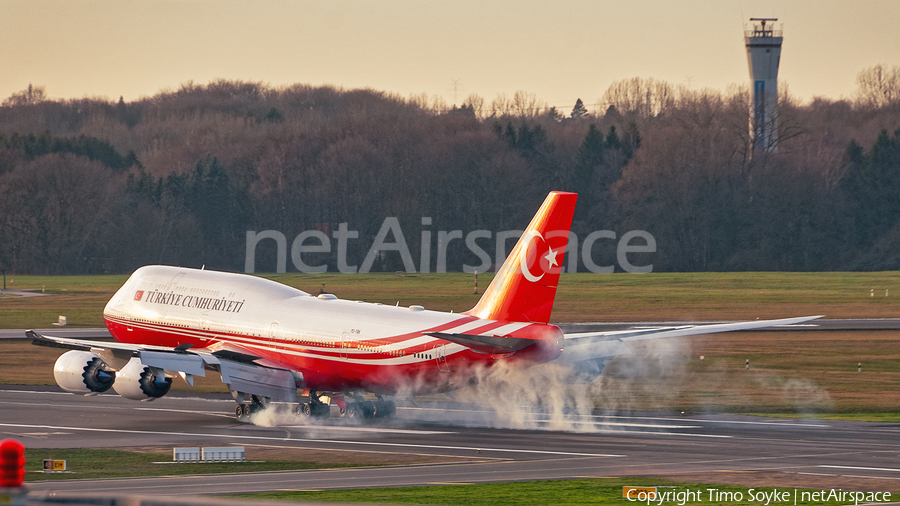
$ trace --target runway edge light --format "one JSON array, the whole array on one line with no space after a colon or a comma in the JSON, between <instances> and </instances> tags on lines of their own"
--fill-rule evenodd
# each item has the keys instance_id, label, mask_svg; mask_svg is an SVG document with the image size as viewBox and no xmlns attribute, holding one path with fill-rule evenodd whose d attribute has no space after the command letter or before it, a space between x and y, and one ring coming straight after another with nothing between
<instances>
[{"instance_id":1,"label":"runway edge light","mask_svg":"<svg viewBox=\"0 0 900 506\"><path fill-rule=\"evenodd\" d=\"M23 486L25 471L24 446L18 440L6 439L0 442L0 503L15 505L26 505L27 487Z\"/></svg>"}]
</instances>

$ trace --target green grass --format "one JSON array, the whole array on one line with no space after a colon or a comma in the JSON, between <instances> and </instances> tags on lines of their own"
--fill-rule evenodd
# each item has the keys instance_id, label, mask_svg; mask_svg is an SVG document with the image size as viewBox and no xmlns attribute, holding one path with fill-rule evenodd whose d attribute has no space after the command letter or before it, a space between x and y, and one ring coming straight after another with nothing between
<instances>
[{"instance_id":1,"label":"green grass","mask_svg":"<svg viewBox=\"0 0 900 506\"><path fill-rule=\"evenodd\" d=\"M830 318L868 318L893 317L900 314L900 272L845 272L799 273L750 272L746 273L709 273L593 274L589 273L563 274L559 286L553 316L554 322L748 319L823 314ZM263 276L311 293L318 293L321 289L345 299L403 305L421 304L429 309L460 312L472 308L492 278L492 273L479 274L478 280L479 294L473 293L473 275L460 273L432 274L387 273L346 275L333 273L318 275L290 273ZM56 321L58 315L67 315L70 327L98 327L103 325L102 310L109 298L128 278L124 275L107 276L9 276L8 289L42 290L55 295L48 297L0 297L0 328L43 328Z\"/></svg>"},{"instance_id":2,"label":"green grass","mask_svg":"<svg viewBox=\"0 0 900 506\"><path fill-rule=\"evenodd\" d=\"M52 323L57 321L59 315L65 315L68 319L69 325L75 327L103 327L102 311L109 299L127 279L128 275L76 276L8 276L7 288L11 290L28 290L51 295L42 297L5 297L0 300L0 328L47 328Z\"/></svg>"},{"instance_id":3,"label":"green grass","mask_svg":"<svg viewBox=\"0 0 900 506\"><path fill-rule=\"evenodd\" d=\"M348 465L320 465L312 462L279 460L262 462L159 464L156 462L172 462L172 453L150 453L105 449L42 449L26 448L26 481L123 477L180 475L313 469L329 467L348 467ZM42 473L42 463L43 459L66 460L68 473Z\"/></svg>"},{"instance_id":4,"label":"green grass","mask_svg":"<svg viewBox=\"0 0 900 506\"><path fill-rule=\"evenodd\" d=\"M588 504L647 504L629 501L623 497L623 486L657 486L660 493L670 491L676 494L682 491L686 500L688 491L700 493L699 501L687 499L684 504L724 505L735 506L765 504L765 501L750 501L748 488L739 486L689 483L678 483L663 479L643 478L607 478L558 481L547 481L481 484L438 485L418 487L362 489L327 491L297 491L260 494L246 497L301 501L357 503L385 503L398 504L491 506L499 504L512 504L524 506L551 505L558 506ZM714 489L720 492L742 494L744 500L717 500L714 495L711 499L709 489ZM854 501L821 501L797 500L796 505L814 504L818 505L851 504ZM793 488L778 488L791 492L790 502L771 502L770 505L793 504ZM761 490L769 493L773 492L773 487L755 487L753 494L758 494ZM677 499L664 504L682 504Z\"/></svg>"}]
</instances>

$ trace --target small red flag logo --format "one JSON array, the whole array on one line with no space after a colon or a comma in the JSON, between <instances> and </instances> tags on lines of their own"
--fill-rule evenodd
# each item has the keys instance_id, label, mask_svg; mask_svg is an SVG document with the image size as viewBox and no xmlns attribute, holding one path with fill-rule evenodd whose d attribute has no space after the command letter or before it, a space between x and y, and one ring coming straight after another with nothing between
<instances>
[{"instance_id":1,"label":"small red flag logo","mask_svg":"<svg viewBox=\"0 0 900 506\"><path fill-rule=\"evenodd\" d=\"M144 291L137 291L134 297L135 302L136 301L140 301L141 300L144 293Z\"/></svg>"}]
</instances>

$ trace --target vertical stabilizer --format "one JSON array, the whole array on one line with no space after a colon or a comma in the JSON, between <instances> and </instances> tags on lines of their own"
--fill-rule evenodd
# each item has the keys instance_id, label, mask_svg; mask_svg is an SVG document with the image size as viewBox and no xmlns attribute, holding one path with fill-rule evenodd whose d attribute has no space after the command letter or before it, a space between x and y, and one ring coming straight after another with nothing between
<instances>
[{"instance_id":1,"label":"vertical stabilizer","mask_svg":"<svg viewBox=\"0 0 900 506\"><path fill-rule=\"evenodd\" d=\"M531 322L547 323L550 317L561 270L563 263L576 202L577 194L566 192L551 192L475 307L466 313L480 318L502 321Z\"/></svg>"}]
</instances>

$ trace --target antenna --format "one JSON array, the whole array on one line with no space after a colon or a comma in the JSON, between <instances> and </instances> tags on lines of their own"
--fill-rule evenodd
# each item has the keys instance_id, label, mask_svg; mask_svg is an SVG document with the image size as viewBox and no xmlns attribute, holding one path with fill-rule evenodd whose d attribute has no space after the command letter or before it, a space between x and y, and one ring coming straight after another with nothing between
<instances>
[{"instance_id":1,"label":"antenna","mask_svg":"<svg viewBox=\"0 0 900 506\"><path fill-rule=\"evenodd\" d=\"M454 105L457 105L457 96L460 86L461 88L460 83L461 79L451 79L453 90L453 97Z\"/></svg>"}]
</instances>

